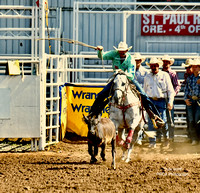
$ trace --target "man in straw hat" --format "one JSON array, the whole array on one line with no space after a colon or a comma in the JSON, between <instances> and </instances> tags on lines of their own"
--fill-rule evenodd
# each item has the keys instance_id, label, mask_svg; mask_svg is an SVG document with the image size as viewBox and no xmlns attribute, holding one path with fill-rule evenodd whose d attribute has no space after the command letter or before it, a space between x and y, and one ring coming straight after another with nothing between
<instances>
[{"instance_id":1,"label":"man in straw hat","mask_svg":"<svg viewBox=\"0 0 200 193\"><path fill-rule=\"evenodd\" d=\"M144 78L147 74L150 71L148 70L142 66L142 64L145 60L146 58L142 56L139 52L135 52L137 53L134 53L133 57L134 57L136 64L135 78L142 87L143 89L144 82ZM142 129L141 129L138 134L139 138L138 136L137 144L139 145L142 145L143 133L144 133ZM145 119L147 119L146 115L148 114L144 113L145 117Z\"/></svg>"},{"instance_id":2,"label":"man in straw hat","mask_svg":"<svg viewBox=\"0 0 200 193\"><path fill-rule=\"evenodd\" d=\"M162 59L163 63L163 67L162 70L166 72L170 75L171 80L175 93L176 96L179 91L180 91L181 87L180 83L179 82L177 73L173 70L171 69L171 65L173 65L174 61L175 60L171 58L167 55L164 55ZM167 112L167 119L169 134L169 138L170 142L173 142L174 140L174 108L173 106L172 110L167 109L166 114Z\"/></svg>"},{"instance_id":3,"label":"man in straw hat","mask_svg":"<svg viewBox=\"0 0 200 193\"><path fill-rule=\"evenodd\" d=\"M134 58L136 63L136 67L135 78L141 85L143 87L144 82L144 78L147 74L149 71L141 65L145 60L145 57L141 56L141 54L137 52L136 53L135 52L133 56Z\"/></svg>"},{"instance_id":4,"label":"man in straw hat","mask_svg":"<svg viewBox=\"0 0 200 193\"><path fill-rule=\"evenodd\" d=\"M194 62L193 61L192 59L187 59L186 62L181 64L182 67L186 69L186 72L184 74L184 81L182 83L182 87L185 89L187 78L193 74L192 69L192 65L190 65ZM187 104L186 106L186 119L187 129L187 133L189 141L193 140L191 138L191 136L189 127L189 123L187 111Z\"/></svg>"},{"instance_id":5,"label":"man in straw hat","mask_svg":"<svg viewBox=\"0 0 200 193\"><path fill-rule=\"evenodd\" d=\"M192 67L193 74L187 78L185 88L184 99L187 106L187 113L189 122L189 126L190 136L192 140L192 145L197 145L199 141L200 133L200 86L199 82L200 76L200 59L195 59L191 65Z\"/></svg>"},{"instance_id":6,"label":"man in straw hat","mask_svg":"<svg viewBox=\"0 0 200 193\"><path fill-rule=\"evenodd\" d=\"M168 73L161 71L159 71L159 67L163 64L162 60L156 59L158 58L152 57L154 58L151 58L149 64L147 61L146 64L150 67L151 71L144 79L144 89L147 94L158 110L160 114L162 119L166 122L166 109L167 107L170 111L173 107L173 105L174 97L175 93ZM168 135L167 126L165 123L165 125L162 129L162 133L164 138L164 145L168 145ZM150 143L149 147L151 148L155 148L156 146L156 137L152 138L150 138ZM148 124L150 132L151 131L156 131L153 127L151 122L149 120ZM166 103L166 99L168 95L169 100L167 106Z\"/></svg>"},{"instance_id":7,"label":"man in straw hat","mask_svg":"<svg viewBox=\"0 0 200 193\"><path fill-rule=\"evenodd\" d=\"M134 58L127 52L133 47L128 47L128 46L125 42L121 42L118 44L118 48L114 47L116 49L104 53L103 51L103 47L101 46L97 46L98 53L98 57L104 60L112 60L112 66L113 70L120 69L126 72L128 79L132 81L132 83L136 86L137 90L141 93L141 96L144 107L150 114L151 115L149 115L156 124L160 124L163 127L164 123L160 117L158 111L148 97L142 88L139 84L134 78L135 72L135 62ZM91 108L88 117L96 116L101 113L101 112L106 105L109 101L108 97L109 97L111 93L110 92L112 86L113 80L111 80L98 95ZM132 140L133 132L131 129L128 134L126 141L126 143L130 143Z\"/></svg>"},{"instance_id":8,"label":"man in straw hat","mask_svg":"<svg viewBox=\"0 0 200 193\"><path fill-rule=\"evenodd\" d=\"M187 78L193 74L192 69L192 65L190 65L194 62L193 61L192 59L188 59L184 62L186 63L182 63L181 66L186 69L186 72L184 74L184 81L182 82L182 86L185 86Z\"/></svg>"}]
</instances>

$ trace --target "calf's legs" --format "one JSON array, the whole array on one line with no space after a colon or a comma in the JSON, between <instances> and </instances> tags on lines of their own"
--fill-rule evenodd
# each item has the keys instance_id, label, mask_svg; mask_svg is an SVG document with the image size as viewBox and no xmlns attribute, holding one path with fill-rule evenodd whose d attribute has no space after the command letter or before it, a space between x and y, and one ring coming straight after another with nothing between
<instances>
[{"instance_id":1,"label":"calf's legs","mask_svg":"<svg viewBox=\"0 0 200 193\"><path fill-rule=\"evenodd\" d=\"M106 144L104 143L102 143L101 148L101 157L103 161L106 161L105 154L105 150Z\"/></svg>"},{"instance_id":2,"label":"calf's legs","mask_svg":"<svg viewBox=\"0 0 200 193\"><path fill-rule=\"evenodd\" d=\"M97 157L98 151L98 147L93 145L92 144L88 142L88 151L91 157L90 163L94 163L97 162L96 155Z\"/></svg>"}]
</instances>

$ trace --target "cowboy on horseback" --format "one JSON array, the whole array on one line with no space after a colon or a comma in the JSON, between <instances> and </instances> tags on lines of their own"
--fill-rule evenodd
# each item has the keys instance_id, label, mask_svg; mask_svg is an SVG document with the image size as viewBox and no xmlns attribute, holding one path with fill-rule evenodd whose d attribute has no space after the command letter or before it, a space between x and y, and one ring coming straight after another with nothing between
<instances>
[{"instance_id":1,"label":"cowboy on horseback","mask_svg":"<svg viewBox=\"0 0 200 193\"><path fill-rule=\"evenodd\" d=\"M128 47L126 43L125 42L121 42L118 44L118 48L114 47L116 49L107 52L103 52L103 47L101 46L97 46L98 53L98 57L101 59L106 60L112 60L112 67L115 72L118 68L119 69L123 70L126 74L128 78L136 87L136 88L140 93L142 102L145 109L151 119L153 123L155 128L161 127L164 125L164 121L160 118L160 115L158 111L154 105L150 100L140 85L137 80L134 79L136 64L134 58L127 52L133 47ZM91 107L88 117L98 116L104 108L108 103L109 102L109 98L112 94L111 91L113 83L113 78L104 88L98 95L96 99ZM133 132L134 131L130 130L126 139L126 142L129 143L132 141Z\"/></svg>"}]
</instances>

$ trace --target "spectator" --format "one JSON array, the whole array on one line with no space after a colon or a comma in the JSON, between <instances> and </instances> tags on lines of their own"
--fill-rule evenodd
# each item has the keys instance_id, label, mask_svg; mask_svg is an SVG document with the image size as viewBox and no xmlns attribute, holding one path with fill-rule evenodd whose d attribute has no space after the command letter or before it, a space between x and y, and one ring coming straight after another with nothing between
<instances>
[{"instance_id":1,"label":"spectator","mask_svg":"<svg viewBox=\"0 0 200 193\"><path fill-rule=\"evenodd\" d=\"M178 79L177 73L173 70L171 69L171 65L173 65L174 61L175 60L171 58L167 55L164 55L162 59L163 63L163 66L162 70L166 72L170 75L170 77L175 93L176 96L179 91L180 91L181 87L181 86ZM173 142L174 140L174 103L173 106L172 110L167 109L166 113L167 115L167 121L168 125L169 137L170 142ZM168 102L167 100L166 102Z\"/></svg>"},{"instance_id":2,"label":"spectator","mask_svg":"<svg viewBox=\"0 0 200 193\"><path fill-rule=\"evenodd\" d=\"M186 71L184 75L184 79L182 83L182 88L185 89L185 88L187 77L191 76L193 74L192 69L191 63L194 61L191 59L187 59L185 62L185 64L183 63L180 65L187 70ZM187 123L189 123L187 111L187 104L186 107L186 118L187 130L187 134L189 142L191 142L191 137L189 128L189 124Z\"/></svg>"},{"instance_id":3,"label":"spectator","mask_svg":"<svg viewBox=\"0 0 200 193\"><path fill-rule=\"evenodd\" d=\"M199 133L200 128L199 124L200 120L200 86L199 82L200 76L200 61L199 59L195 59L192 64L191 63L192 67L193 74L187 78L186 82L185 89L184 99L187 106L187 110L189 123L189 130L191 137L192 141L192 145L197 145L199 140Z\"/></svg>"},{"instance_id":4,"label":"spectator","mask_svg":"<svg viewBox=\"0 0 200 193\"><path fill-rule=\"evenodd\" d=\"M183 62L181 66L185 68L186 70L186 72L184 74L184 81L182 82L182 86L186 87L185 86L187 78L193 74L192 69L192 65L190 65L194 62L193 61L192 59L187 59L185 63L185 65Z\"/></svg>"},{"instance_id":5,"label":"spectator","mask_svg":"<svg viewBox=\"0 0 200 193\"><path fill-rule=\"evenodd\" d=\"M135 60L136 64L136 67L135 78L143 88L144 82L144 78L149 71L144 67L141 64L145 61L145 57L142 57L140 53L135 53L133 56ZM139 135L137 143L138 145L142 145L143 134L143 130L139 130L141 131L137 134ZM144 115L145 115L147 114L145 112ZM145 116L145 120L146 118L146 116Z\"/></svg>"},{"instance_id":6,"label":"spectator","mask_svg":"<svg viewBox=\"0 0 200 193\"><path fill-rule=\"evenodd\" d=\"M144 67L141 65L145 60L145 57L143 57L139 54L141 53L135 53L133 56L136 62L136 66L135 79L139 82L142 87L143 87L144 83L144 78L149 71Z\"/></svg>"},{"instance_id":7,"label":"spectator","mask_svg":"<svg viewBox=\"0 0 200 193\"><path fill-rule=\"evenodd\" d=\"M153 57L152 59L151 57L150 63L146 62L147 65L150 66L151 72L147 74L145 78L144 79L144 89L147 94L150 98L153 104L155 105L159 112L161 117L165 122L166 123L166 111L167 107L170 111L173 107L173 105L174 97L175 93L168 73L161 71L159 71L159 65L160 67L163 63L162 61L158 59ZM168 146L168 134L167 125L165 124L161 129L163 134L164 140L163 146ZM155 148L156 146L156 137L152 138L149 138L150 142L149 147L151 148ZM155 131L155 130L152 125L151 121L148 121L149 130L151 131ZM169 100L167 105L165 99L167 98L168 95Z\"/></svg>"},{"instance_id":8,"label":"spectator","mask_svg":"<svg viewBox=\"0 0 200 193\"><path fill-rule=\"evenodd\" d=\"M192 59L187 59L185 63L182 63L182 65L180 65L186 69L186 71L184 75L184 81L182 83L182 87L185 89L186 82L187 78L193 74L192 70L192 66L191 65L193 61ZM189 128L189 124L188 124L189 122L187 112L187 104L186 107L186 119L187 129L187 133L189 141L191 141L191 137Z\"/></svg>"}]
</instances>

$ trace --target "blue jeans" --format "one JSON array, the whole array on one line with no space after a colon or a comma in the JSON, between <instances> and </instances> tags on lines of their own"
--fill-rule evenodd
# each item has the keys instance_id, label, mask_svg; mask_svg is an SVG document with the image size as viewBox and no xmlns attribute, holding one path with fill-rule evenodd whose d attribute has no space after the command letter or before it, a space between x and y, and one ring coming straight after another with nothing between
<instances>
[{"instance_id":1,"label":"blue jeans","mask_svg":"<svg viewBox=\"0 0 200 193\"><path fill-rule=\"evenodd\" d=\"M165 99L157 101L151 99L152 103L155 105L158 110L160 114L160 116L165 123L166 123L166 120L167 122L166 111L166 103ZM163 134L163 136L166 140L168 137L168 128L167 124L165 124L165 126L161 129L155 129L153 126L151 119L149 117L148 122L148 127L149 131L156 131L157 133L157 135L158 139L159 137L160 139ZM156 137L152 138L149 138L150 143L156 143Z\"/></svg>"},{"instance_id":2,"label":"blue jeans","mask_svg":"<svg viewBox=\"0 0 200 193\"><path fill-rule=\"evenodd\" d=\"M186 108L188 117L189 125L189 133L192 140L198 140L199 138L200 131L198 130L200 130L199 126L198 121L200 121L200 107L197 102L197 101L190 99L190 102L192 102L192 104Z\"/></svg>"}]
</instances>

